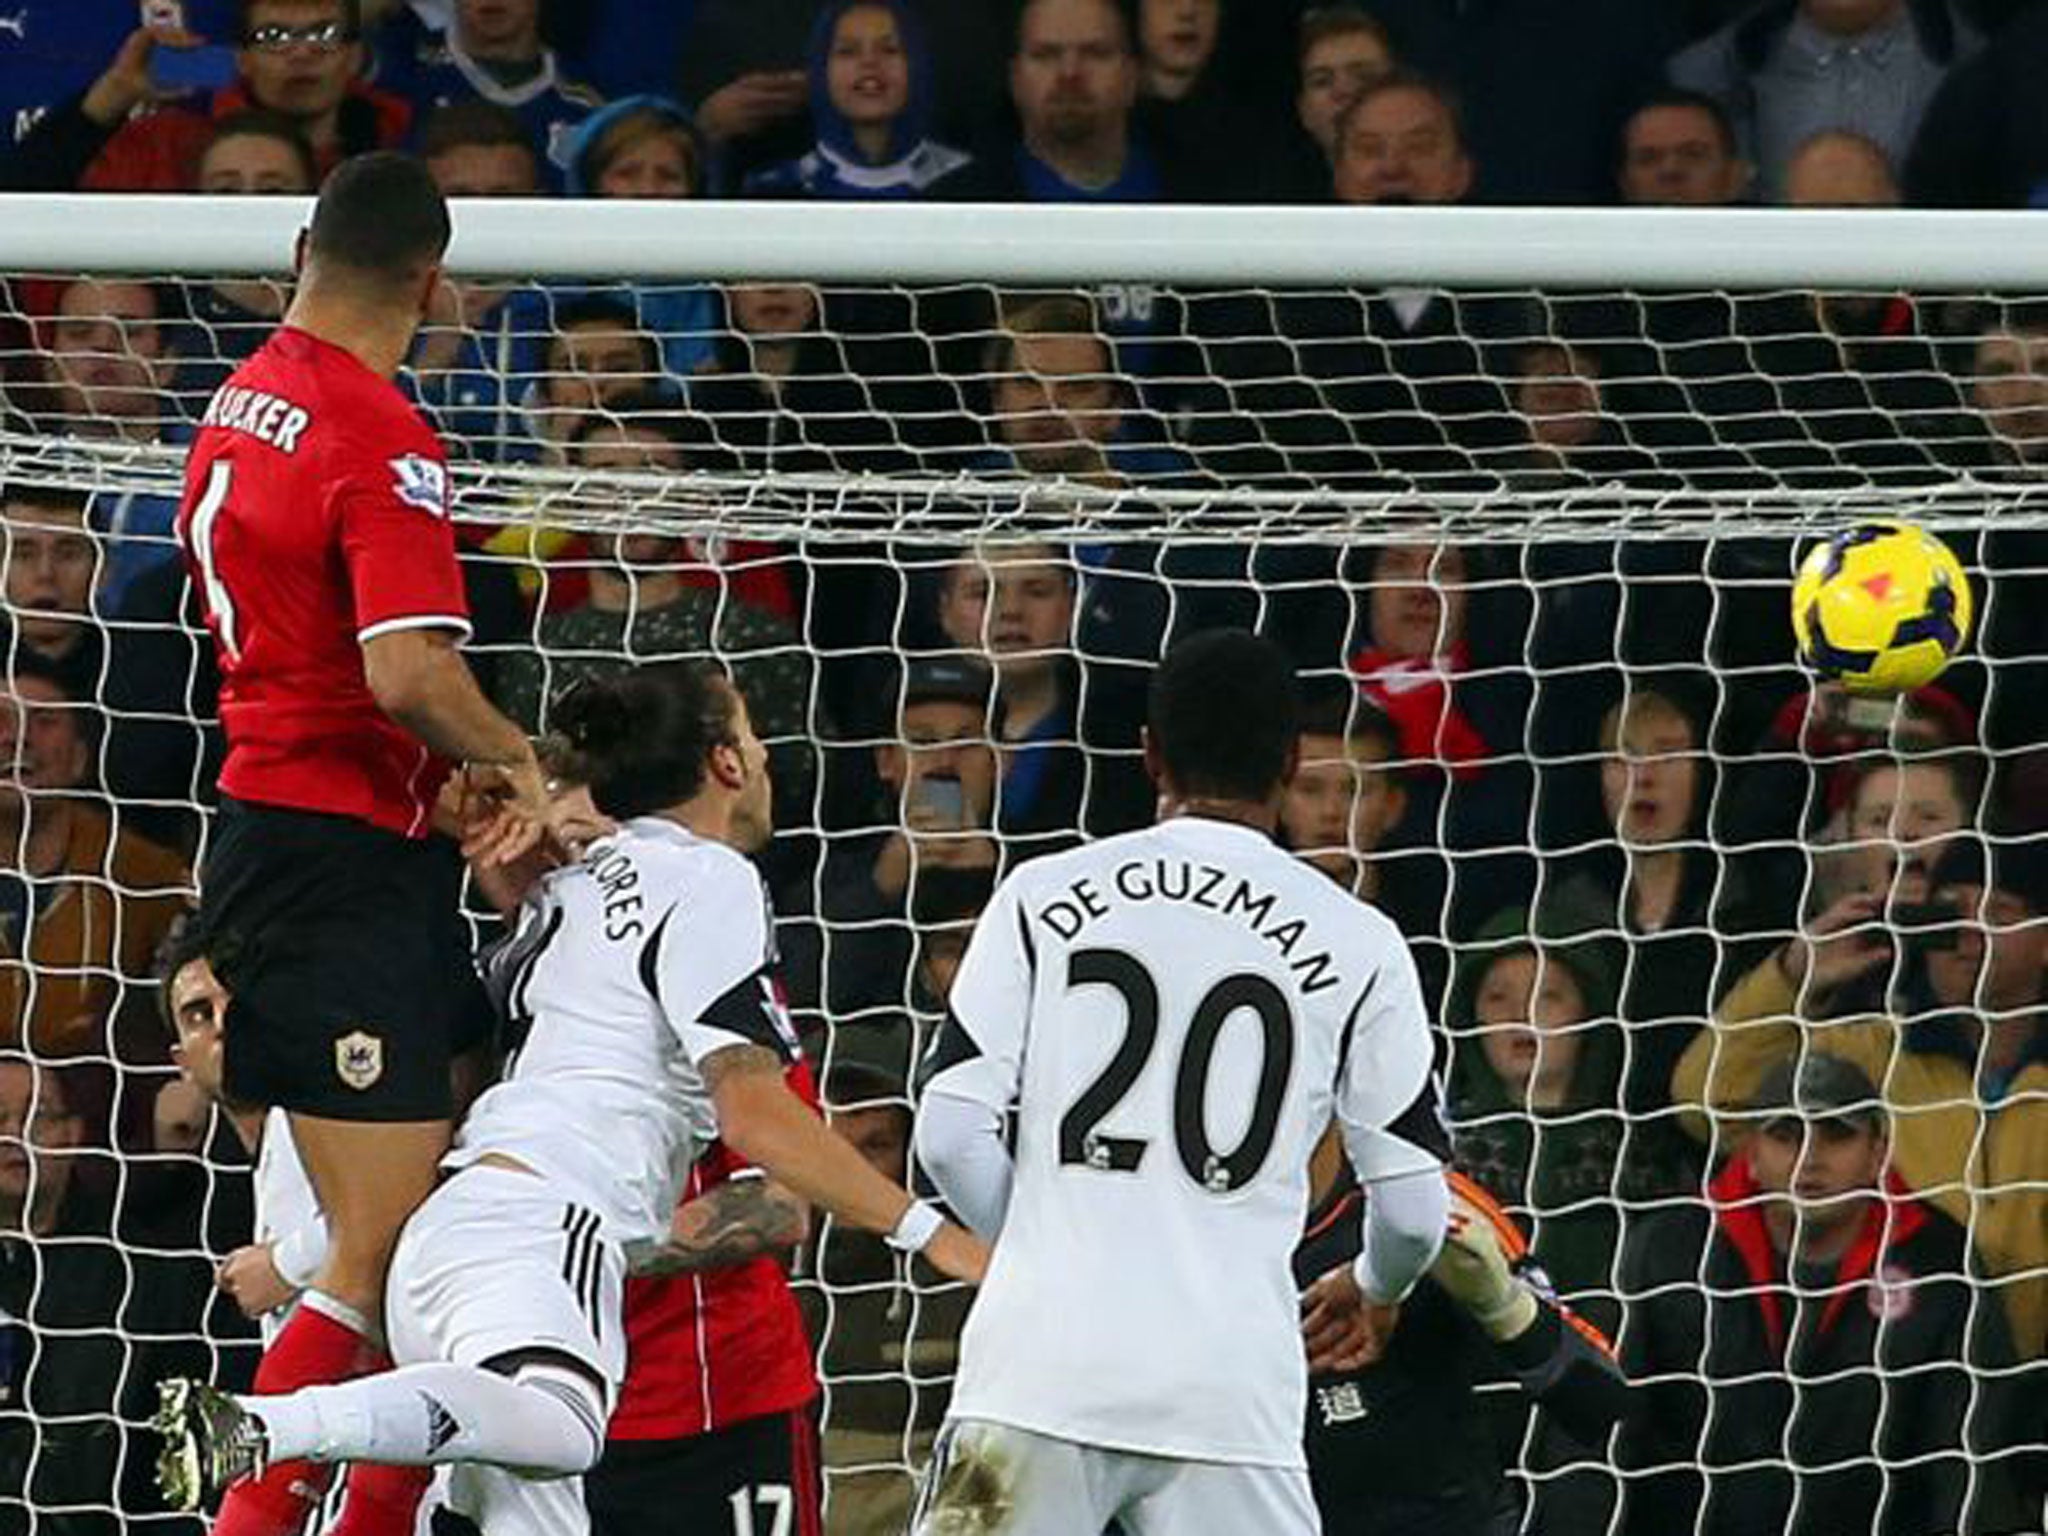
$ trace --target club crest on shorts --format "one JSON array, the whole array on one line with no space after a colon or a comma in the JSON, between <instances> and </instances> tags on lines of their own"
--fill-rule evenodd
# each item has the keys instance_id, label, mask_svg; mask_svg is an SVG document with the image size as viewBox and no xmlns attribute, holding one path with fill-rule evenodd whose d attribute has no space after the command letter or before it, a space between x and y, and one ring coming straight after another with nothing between
<instances>
[{"instance_id":1,"label":"club crest on shorts","mask_svg":"<svg viewBox=\"0 0 2048 1536\"><path fill-rule=\"evenodd\" d=\"M381 1038L359 1029L337 1038L334 1044L336 1074L343 1084L358 1091L369 1089L380 1080L384 1069L383 1044Z\"/></svg>"}]
</instances>

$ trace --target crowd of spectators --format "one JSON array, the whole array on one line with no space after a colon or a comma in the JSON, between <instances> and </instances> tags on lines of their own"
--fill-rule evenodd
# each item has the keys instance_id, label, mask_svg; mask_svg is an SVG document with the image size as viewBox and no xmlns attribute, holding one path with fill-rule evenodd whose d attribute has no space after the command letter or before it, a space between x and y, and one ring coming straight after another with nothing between
<instances>
[{"instance_id":1,"label":"crowd of spectators","mask_svg":"<svg viewBox=\"0 0 2048 1536\"><path fill-rule=\"evenodd\" d=\"M1229 496L1232 488L1516 492L1931 486L1966 473L2024 488L2048 467L2048 305L2035 295L1462 292L1448 287L1206 291L467 280L446 282L402 383L465 461L579 471L589 517L462 522L479 676L508 713L540 732L563 689L628 659L713 654L730 665L774 754L778 835L766 856L796 1010L815 1027L827 1105L864 1152L902 1177L914 1063L993 883L1024 858L1150 819L1138 734L1146 673L1172 636L1217 623L1257 626L1289 647L1306 683L1302 764L1281 812L1285 843L1402 926L1438 1011L1461 1164L1521 1218L1547 1275L1649 1385L1610 1446L1507 1418L1534 1530L1893 1532L2018 1532L2041 1506L2048 1306L2048 542L2002 529L1958 541L1982 588L1977 654L1896 705L1801 678L1784 609L1792 536L1507 543L1442 527L1349 541L1055 536L1030 521L1028 488ZM2001 0L1396 0L1308 7L1295 0L588 0L247 0L134 32L58 0L21 9L19 62L0 26L1 187L242 195L309 192L338 157L375 145L412 147L451 197L2048 207L2048 3ZM239 1244L235 1145L152 1111L173 1066L150 983L153 956L185 898L217 767L216 682L160 494L59 490L25 477L3 491L6 676L0 730L0 1527L29 1499L69 1533L147 1509L119 1432L66 1438L77 1415L127 1422L167 1351L239 1347L199 1260ZM0 419L10 431L171 447L284 311L284 280L11 279L0 329ZM826 1372L847 1378L826 1428L844 1536L888 1528L941 1410L956 1317L880 1249L839 1235L805 1261L836 1298L816 1319ZM797 546L688 513L667 485L821 473L961 476L1017 490L1010 534L948 542L849 526ZM190 87L202 41L227 45L218 89Z\"/></svg>"}]
</instances>

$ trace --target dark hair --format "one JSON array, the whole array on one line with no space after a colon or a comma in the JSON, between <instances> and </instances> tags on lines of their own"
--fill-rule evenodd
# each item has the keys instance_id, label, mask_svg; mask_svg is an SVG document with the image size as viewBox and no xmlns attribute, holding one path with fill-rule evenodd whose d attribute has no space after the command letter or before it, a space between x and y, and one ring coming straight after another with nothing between
<instances>
[{"instance_id":1,"label":"dark hair","mask_svg":"<svg viewBox=\"0 0 2048 1536\"><path fill-rule=\"evenodd\" d=\"M228 139L246 137L269 139L287 147L298 161L306 189L312 189L319 181L318 165L314 150L301 125L285 114L267 108L251 107L234 113L214 122L212 135L200 155L200 161L216 146Z\"/></svg>"},{"instance_id":2,"label":"dark hair","mask_svg":"<svg viewBox=\"0 0 2048 1536\"><path fill-rule=\"evenodd\" d=\"M1304 11L1300 21L1296 53L1298 66L1304 64L1310 51L1327 40L1340 36L1363 34L1374 38L1392 59L1394 52L1391 37L1383 23L1361 7L1346 3L1310 7Z\"/></svg>"},{"instance_id":3,"label":"dark hair","mask_svg":"<svg viewBox=\"0 0 2048 1536\"><path fill-rule=\"evenodd\" d=\"M1139 25L1137 11L1138 0L1101 0L1101 4L1118 17L1126 56L1135 56L1138 50ZM1024 21L1037 0L1016 0L1011 51L1013 57L1021 52Z\"/></svg>"},{"instance_id":4,"label":"dark hair","mask_svg":"<svg viewBox=\"0 0 2048 1536\"><path fill-rule=\"evenodd\" d=\"M1153 749L1176 790L1189 794L1263 802L1281 783L1297 733L1298 707L1293 663L1276 644L1243 630L1205 630L1174 644L1151 679L1147 721Z\"/></svg>"},{"instance_id":5,"label":"dark hair","mask_svg":"<svg viewBox=\"0 0 2048 1536\"><path fill-rule=\"evenodd\" d=\"M307 250L310 259L333 264L392 285L406 282L443 255L452 234L446 202L423 162L411 156L391 151L379 151L347 159L330 174L321 188L308 233Z\"/></svg>"},{"instance_id":6,"label":"dark hair","mask_svg":"<svg viewBox=\"0 0 2048 1536\"><path fill-rule=\"evenodd\" d=\"M538 172L538 157L533 140L519 117L505 106L479 98L464 98L436 106L420 122L415 139L417 155L425 162L459 148L474 147L487 148L508 147L522 149Z\"/></svg>"},{"instance_id":7,"label":"dark hair","mask_svg":"<svg viewBox=\"0 0 2048 1536\"><path fill-rule=\"evenodd\" d=\"M82 518L89 515L91 499L89 493L67 487L15 482L0 486L0 507L18 504L49 509L60 509L78 513Z\"/></svg>"},{"instance_id":8,"label":"dark hair","mask_svg":"<svg viewBox=\"0 0 2048 1536\"><path fill-rule=\"evenodd\" d=\"M1620 157L1626 158L1628 129L1644 112L1656 109L1690 110L1700 112L1711 119L1724 152L1733 158L1739 151L1735 125L1725 105L1718 99L1706 93L1674 86L1657 90L1638 101L1625 120L1619 146Z\"/></svg>"},{"instance_id":9,"label":"dark hair","mask_svg":"<svg viewBox=\"0 0 2048 1536\"><path fill-rule=\"evenodd\" d=\"M195 961L212 957L212 947L209 934L200 921L197 910L187 908L175 918L156 949L152 965L152 975L156 985L156 1000L159 1017L168 1032L175 1037L176 1021L172 1006L171 986L180 971Z\"/></svg>"},{"instance_id":10,"label":"dark hair","mask_svg":"<svg viewBox=\"0 0 2048 1536\"><path fill-rule=\"evenodd\" d=\"M1325 686L1304 698L1299 706L1297 733L1334 737L1347 742L1376 742L1383 748L1383 758L1390 761L1401 758L1399 730L1385 712L1349 685Z\"/></svg>"},{"instance_id":11,"label":"dark hair","mask_svg":"<svg viewBox=\"0 0 2048 1536\"><path fill-rule=\"evenodd\" d=\"M691 800L703 785L707 758L714 746L731 743L739 695L719 672L688 661L670 661L639 666L608 676L582 679L554 702L549 721L576 752L598 810L617 821L648 814Z\"/></svg>"},{"instance_id":12,"label":"dark hair","mask_svg":"<svg viewBox=\"0 0 2048 1536\"><path fill-rule=\"evenodd\" d=\"M588 325L599 325L620 328L633 333L641 342L651 370L659 368L659 349L654 338L643 325L638 309L631 299L617 294L591 293L552 306L549 345L573 328Z\"/></svg>"},{"instance_id":13,"label":"dark hair","mask_svg":"<svg viewBox=\"0 0 2048 1536\"><path fill-rule=\"evenodd\" d=\"M1981 760L1974 752L1963 748L1946 747L1923 751L1871 756L1855 764L1845 800L1851 807L1859 799L1867 782L1882 771L1896 771L1902 780L1907 771L1916 768L1930 768L1947 776L1968 822L1973 822L1982 816L1984 808L1985 771Z\"/></svg>"}]
</instances>

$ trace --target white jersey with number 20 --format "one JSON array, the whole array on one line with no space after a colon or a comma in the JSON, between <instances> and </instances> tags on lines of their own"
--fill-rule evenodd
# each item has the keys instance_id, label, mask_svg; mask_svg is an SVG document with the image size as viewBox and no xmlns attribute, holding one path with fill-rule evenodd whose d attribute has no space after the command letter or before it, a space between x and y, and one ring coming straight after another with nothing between
<instances>
[{"instance_id":1,"label":"white jersey with number 20","mask_svg":"<svg viewBox=\"0 0 2048 1536\"><path fill-rule=\"evenodd\" d=\"M1306 1372L1290 1258L1306 1219L1309 1154L1335 1114L1357 1173L1366 1181L1438 1166L1419 1121L1435 1122L1432 1038L1410 952L1393 923L1251 828L1214 819L1183 817L1022 866L1002 884L976 930L949 1001L954 1016L934 1053L927 1091L1018 1110L1014 1182L990 1271L967 1325L951 1412L1106 1448L1182 1458L1300 1468Z\"/></svg>"}]
</instances>

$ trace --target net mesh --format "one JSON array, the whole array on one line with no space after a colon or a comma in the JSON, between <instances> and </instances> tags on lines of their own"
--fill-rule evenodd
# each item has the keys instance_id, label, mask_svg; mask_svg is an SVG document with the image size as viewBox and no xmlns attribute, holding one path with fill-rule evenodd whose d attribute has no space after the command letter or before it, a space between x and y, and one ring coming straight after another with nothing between
<instances>
[{"instance_id":1,"label":"net mesh","mask_svg":"<svg viewBox=\"0 0 2048 1536\"><path fill-rule=\"evenodd\" d=\"M912 1068L991 881L1024 857L1149 819L1139 736L1148 671L1174 635L1221 623L1260 628L1296 657L1310 730L1282 824L1288 843L1389 910L1409 935L1441 1019L1460 1159L1524 1221L1549 1277L1663 1397L1662 1430L1587 1449L1504 1409L1517 1477L1585 1529L1707 1467L1724 1491L1821 1462L1918 1498L1942 1478L1999 1498L2048 1325L2048 1094L2035 931L2048 681L2048 323L2038 302L1995 295L1655 294L947 286L844 288L458 284L431 325L406 382L449 441L482 679L508 712L538 731L564 686L627 660L708 655L733 668L775 757L777 834L766 856L796 1001L833 1103L900 1156ZM248 1182L232 1137L174 1079L146 976L201 841L219 759L212 668L170 541L184 439L231 368L266 336L285 294L274 282L17 277L0 334L14 777L0 792L8 1146L0 1177L40 1240L0 1257L13 1395L0 1405L8 1506L45 1527L74 1511L147 1519L148 1384L174 1367L228 1379L249 1366L248 1333L209 1289L209 1266L247 1236ZM1960 1227L1953 1255L1881 1247L1870 1291L1823 1268L1722 1273L1696 1225L1757 1207L1720 1160L1772 1066L1821 1052L1849 1059L1894 1112L1885 1169ZM895 1530L943 1409L964 1297L866 1239L828 1227L800 1266L819 1345L833 1530ZM1964 557L1980 598L1976 641L1933 689L1874 703L1815 686L1796 664L1785 591L1809 538L1881 515L1936 527ZM1824 1349L1834 1305L1884 1317L1900 1386ZM1721 1350L1742 1309L1791 1319L1790 1355ZM995 707L969 701L944 662L990 664ZM1766 1449L1727 1432L1730 1416L1784 1426ZM1829 946L1800 936L1844 914L1865 926ZM1991 925L1945 931L1987 885ZM1869 1422L1845 1451L1820 1424Z\"/></svg>"}]
</instances>

